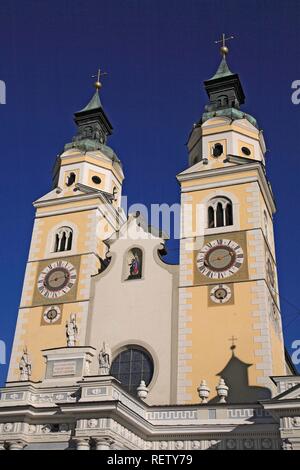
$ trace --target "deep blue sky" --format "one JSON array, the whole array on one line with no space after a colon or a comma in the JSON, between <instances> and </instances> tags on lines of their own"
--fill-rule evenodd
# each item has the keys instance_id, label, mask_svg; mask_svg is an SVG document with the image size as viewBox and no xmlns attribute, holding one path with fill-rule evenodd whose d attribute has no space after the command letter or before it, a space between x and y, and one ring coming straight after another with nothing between
<instances>
[{"instance_id":1,"label":"deep blue sky","mask_svg":"<svg viewBox=\"0 0 300 470\"><path fill-rule=\"evenodd\" d=\"M268 173L277 200L278 210L275 221L281 300L287 347L295 339L300 339L299 255L299 203L300 195L299 170L300 106L293 105L290 98L292 81L300 78L300 2L295 0L85 0L0 0L0 79L5 80L7 88L7 105L0 105L1 169L0 197L2 218L0 254L1 264L1 297L0 338L11 345L29 246L34 213L31 202L47 192L51 186L51 171L55 157L75 133L71 114L86 104L93 92L91 76L100 66L110 74L103 80L102 101L115 129L110 143L123 162L126 179L123 190L131 202L173 203L179 201L179 191L175 175L187 166L186 139L193 123L199 119L206 101L202 82L214 73L221 58L213 41L224 31L237 37L230 45L229 65L233 72L239 72L246 96L245 110L254 115L263 129L268 149ZM171 243L173 261L177 255L177 244ZM4 379L6 368L0 365L0 384Z\"/></svg>"}]
</instances>

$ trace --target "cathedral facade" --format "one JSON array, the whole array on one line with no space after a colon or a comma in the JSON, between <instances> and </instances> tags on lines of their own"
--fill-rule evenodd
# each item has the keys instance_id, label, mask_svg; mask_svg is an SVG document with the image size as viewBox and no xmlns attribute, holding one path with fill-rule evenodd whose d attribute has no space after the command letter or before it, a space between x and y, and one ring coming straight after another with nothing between
<instances>
[{"instance_id":1,"label":"cathedral facade","mask_svg":"<svg viewBox=\"0 0 300 470\"><path fill-rule=\"evenodd\" d=\"M227 48L223 46L221 63L213 77L204 82L208 103L198 123L194 125L188 139L188 167L177 176L181 194L180 265L171 265L164 261L167 249L166 235L148 225L139 213L126 214L121 206L124 174L120 160L107 143L113 129L101 103L99 74L94 95L86 107L75 113L76 135L56 160L53 175L53 189L34 203L36 214L7 381L0 393L0 450L53 449L102 450L117 449L178 451L215 449L250 450L300 449L300 379L285 350L282 329L273 227L273 216L276 210L273 193L264 168L266 148L262 131L254 117L241 110L245 97L239 76L231 72L226 61Z\"/></svg>"}]
</instances>

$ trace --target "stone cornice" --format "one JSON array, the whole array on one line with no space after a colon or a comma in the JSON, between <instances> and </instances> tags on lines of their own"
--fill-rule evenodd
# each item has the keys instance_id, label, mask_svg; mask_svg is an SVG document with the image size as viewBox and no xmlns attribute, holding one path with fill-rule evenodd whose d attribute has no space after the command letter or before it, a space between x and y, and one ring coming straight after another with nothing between
<instances>
[{"instance_id":1,"label":"stone cornice","mask_svg":"<svg viewBox=\"0 0 300 470\"><path fill-rule=\"evenodd\" d=\"M85 210L97 209L106 217L108 221L115 230L116 228L116 222L123 223L126 221L123 216L122 211L118 211L112 204L108 202L106 194L100 191L90 193L82 194L75 196L69 196L56 199L50 199L46 201L37 201L32 204L37 209L60 205L70 204L70 208L68 209L55 210L50 212L42 213L38 213L35 217L46 217L50 215L57 215L62 213L77 212ZM73 202L94 200L96 199L100 200L98 204L84 206L72 207ZM102 210L105 206L105 211Z\"/></svg>"},{"instance_id":2,"label":"stone cornice","mask_svg":"<svg viewBox=\"0 0 300 470\"><path fill-rule=\"evenodd\" d=\"M177 179L180 183L190 181L212 177L235 174L238 174L244 172L249 172L255 170L258 172L258 176L257 180L260 186L262 192L272 214L276 212L276 207L272 191L264 170L262 164L259 162L254 162L252 163L246 163L235 166L230 166L221 168L197 171L187 173L183 172L177 175ZM229 181L221 181L225 185L230 185L232 181L228 180ZM192 186L191 188L184 188L186 192L188 189L193 190ZM240 177L240 183L242 180Z\"/></svg>"}]
</instances>

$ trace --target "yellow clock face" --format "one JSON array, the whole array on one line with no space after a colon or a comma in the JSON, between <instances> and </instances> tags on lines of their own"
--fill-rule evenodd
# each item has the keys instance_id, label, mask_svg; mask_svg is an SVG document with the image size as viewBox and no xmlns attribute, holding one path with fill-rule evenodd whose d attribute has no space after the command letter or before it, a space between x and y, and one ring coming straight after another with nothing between
<instances>
[{"instance_id":1,"label":"yellow clock face","mask_svg":"<svg viewBox=\"0 0 300 470\"><path fill-rule=\"evenodd\" d=\"M75 283L77 278L77 274L76 270L72 264L66 261L59 260L51 263L40 273L37 284L38 290L43 297L50 299L55 299L60 297L68 293L73 287Z\"/></svg>"},{"instance_id":2,"label":"yellow clock face","mask_svg":"<svg viewBox=\"0 0 300 470\"><path fill-rule=\"evenodd\" d=\"M237 273L244 261L244 254L242 248L234 241L227 239L217 239L219 240L214 240L204 245L197 255L197 266L199 271L205 276L212 279L223 279L231 276Z\"/></svg>"}]
</instances>

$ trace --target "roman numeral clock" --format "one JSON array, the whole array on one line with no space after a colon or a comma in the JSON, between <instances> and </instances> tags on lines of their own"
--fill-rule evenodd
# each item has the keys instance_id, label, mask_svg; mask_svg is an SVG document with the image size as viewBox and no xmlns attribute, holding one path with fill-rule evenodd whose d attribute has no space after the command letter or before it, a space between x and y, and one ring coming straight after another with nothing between
<instances>
[{"instance_id":1,"label":"roman numeral clock","mask_svg":"<svg viewBox=\"0 0 300 470\"><path fill-rule=\"evenodd\" d=\"M50 305L63 304L67 302L73 302L77 297L77 288L80 277L80 257L76 255L72 256L67 256L62 258L50 259L39 262L37 270L35 285L35 291L33 301L33 305Z\"/></svg>"},{"instance_id":2,"label":"roman numeral clock","mask_svg":"<svg viewBox=\"0 0 300 470\"><path fill-rule=\"evenodd\" d=\"M197 267L201 273L211 279L222 279L227 278L238 272L244 261L244 256L243 249L234 241L226 239L218 239L210 242L205 245L198 254L197 259Z\"/></svg>"},{"instance_id":3,"label":"roman numeral clock","mask_svg":"<svg viewBox=\"0 0 300 470\"><path fill-rule=\"evenodd\" d=\"M48 265L43 269L38 278L38 290L42 296L48 299L56 299L66 294L71 290L75 283L77 278L77 273L75 268L70 262L66 261L56 261Z\"/></svg>"}]
</instances>

